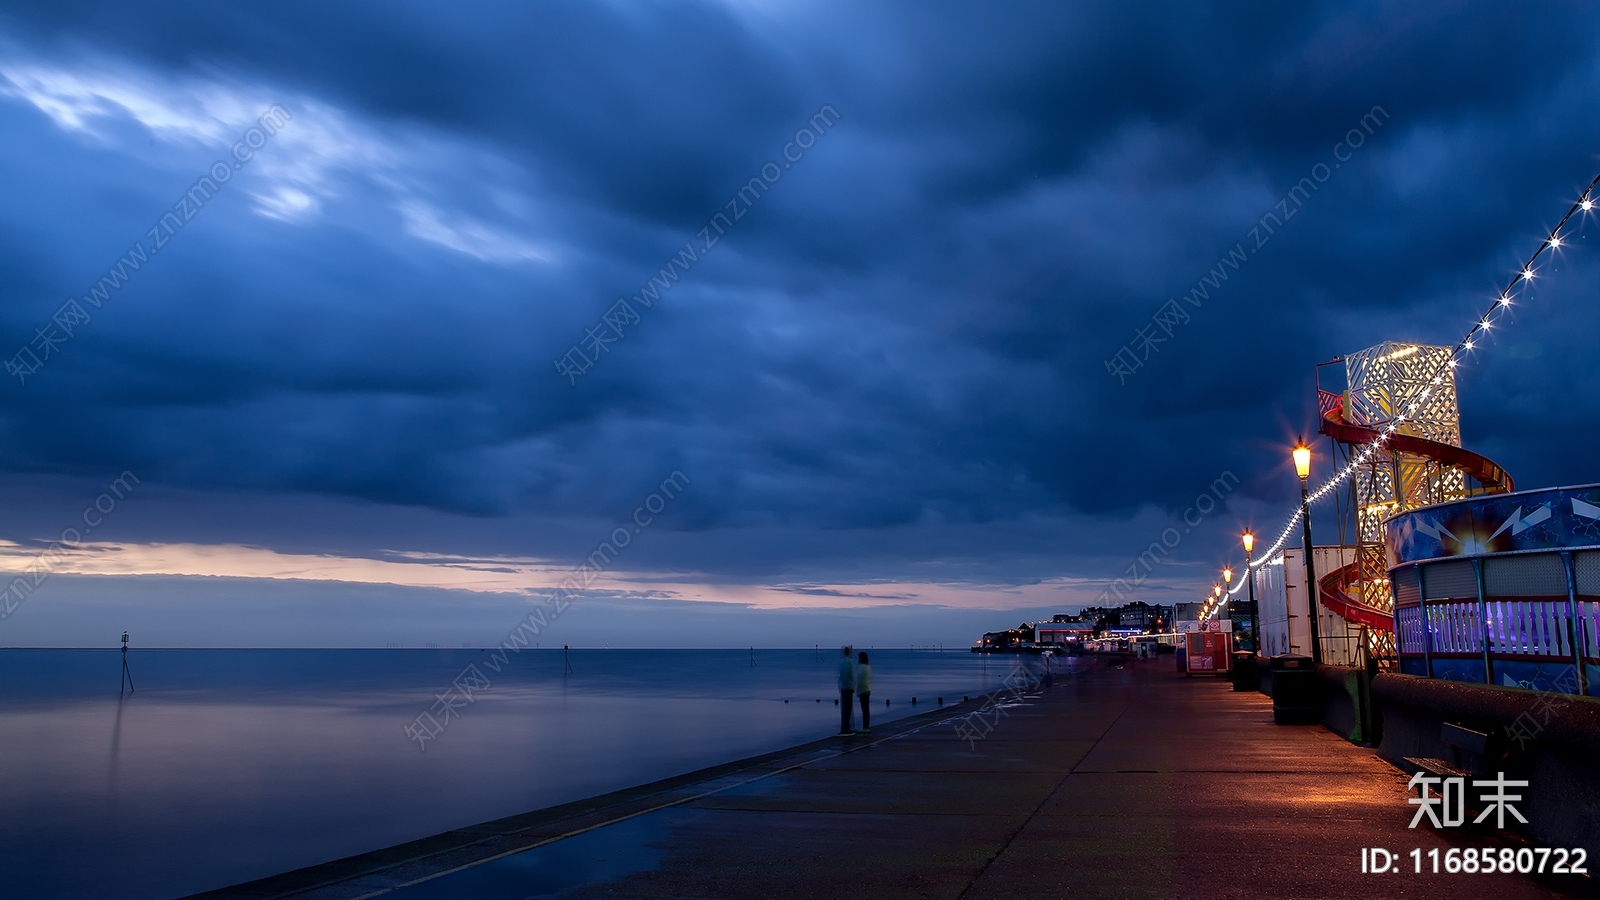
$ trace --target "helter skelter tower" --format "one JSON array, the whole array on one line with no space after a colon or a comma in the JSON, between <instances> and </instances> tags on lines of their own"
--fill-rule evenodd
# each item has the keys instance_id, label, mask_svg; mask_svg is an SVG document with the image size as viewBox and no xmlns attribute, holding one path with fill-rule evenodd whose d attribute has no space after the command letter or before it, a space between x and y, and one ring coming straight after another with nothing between
<instances>
[{"instance_id":1,"label":"helter skelter tower","mask_svg":"<svg viewBox=\"0 0 1600 900\"><path fill-rule=\"evenodd\" d=\"M1416 401L1417 407L1402 419L1382 450L1352 474L1356 561L1321 580L1324 605L1349 620L1369 626L1369 649L1381 658L1393 655L1392 605L1383 538L1383 524L1392 516L1407 509L1464 498L1478 493L1497 493L1512 490L1512 480L1499 465L1461 447L1460 418L1450 347L1388 341L1344 357L1347 390L1341 395L1318 389L1321 431L1350 449L1370 443Z\"/></svg>"}]
</instances>

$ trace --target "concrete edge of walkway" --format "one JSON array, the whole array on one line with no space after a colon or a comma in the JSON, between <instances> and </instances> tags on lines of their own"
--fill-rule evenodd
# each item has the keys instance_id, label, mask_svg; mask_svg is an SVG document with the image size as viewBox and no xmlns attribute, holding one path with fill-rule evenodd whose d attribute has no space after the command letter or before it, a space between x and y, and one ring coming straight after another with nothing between
<instances>
[{"instance_id":1,"label":"concrete edge of walkway","mask_svg":"<svg viewBox=\"0 0 1600 900\"><path fill-rule=\"evenodd\" d=\"M982 695L893 721L867 735L833 736L608 793L439 833L431 836L218 889L189 895L182 900L282 900L406 867L435 870L412 873L394 886L413 883L516 853L652 811L686 803L700 797L841 754L862 749L969 714L982 707L989 695ZM695 792L684 789L741 774L751 777L709 791ZM1058 673L1055 678L1084 675L1098 666L1090 666L1072 673ZM429 859L439 859L438 866L428 866Z\"/></svg>"}]
</instances>

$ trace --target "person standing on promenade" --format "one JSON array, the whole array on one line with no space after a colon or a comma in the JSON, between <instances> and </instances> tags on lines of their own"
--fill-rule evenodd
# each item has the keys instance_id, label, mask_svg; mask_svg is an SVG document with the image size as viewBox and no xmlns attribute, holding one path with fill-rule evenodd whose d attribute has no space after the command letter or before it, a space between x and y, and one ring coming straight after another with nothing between
<instances>
[{"instance_id":1,"label":"person standing on promenade","mask_svg":"<svg viewBox=\"0 0 1600 900\"><path fill-rule=\"evenodd\" d=\"M860 702L862 713L863 727L860 733L870 733L870 716L871 672L868 653L860 652L858 659L855 680L855 690Z\"/></svg>"},{"instance_id":2,"label":"person standing on promenade","mask_svg":"<svg viewBox=\"0 0 1600 900\"><path fill-rule=\"evenodd\" d=\"M856 681L856 674L850 658L852 648L844 645L841 649L841 656L838 666L838 686L840 693L841 722L840 735L852 734L851 726L853 709L853 698Z\"/></svg>"}]
</instances>

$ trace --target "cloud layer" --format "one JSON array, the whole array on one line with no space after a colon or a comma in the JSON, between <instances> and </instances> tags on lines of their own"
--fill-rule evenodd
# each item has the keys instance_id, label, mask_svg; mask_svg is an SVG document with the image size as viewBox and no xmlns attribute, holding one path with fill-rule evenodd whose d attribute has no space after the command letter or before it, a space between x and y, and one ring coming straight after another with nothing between
<instances>
[{"instance_id":1,"label":"cloud layer","mask_svg":"<svg viewBox=\"0 0 1600 900\"><path fill-rule=\"evenodd\" d=\"M690 577L675 596L710 600L731 583L752 603L801 590L851 592L850 585L1067 585L1085 603L1224 470L1244 483L1162 579L1173 591L1210 578L1241 521L1272 529L1293 496L1281 448L1313 425L1312 365L1390 338L1450 343L1594 172L1597 16L1577 5L1506 11L1491 4L1342 4L1220 12L1203 5L990 8L731 3L478 9L289 3L263 12L194 3L158 8L15 6L0 19L0 166L12 195L0 214L0 357L29 344L67 297L81 297L275 103L294 115L25 385L0 391L0 472L85 485L128 470L172 493L145 512L118 511L122 547L251 545L273 555L316 553L289 514L269 527L218 514L243 496L338 507L340 558L373 559L381 550L573 564L674 469L695 480L622 570ZM1599 437L1587 342L1599 330L1587 292L1597 259L1581 236L1547 272L1514 326L1461 375L1465 440L1530 486L1595 480L1579 447ZM620 296L632 296L826 104L841 116L573 387L553 367ZM1105 363L1239 244L1249 258L1120 385ZM1316 165L1333 167L1288 223L1257 248L1250 231ZM386 518L417 516L402 545L380 538ZM1334 152L1376 107L1381 126ZM993 606L956 587L934 602ZM63 517L85 499L63 486ZM12 527L18 543L53 534Z\"/></svg>"}]
</instances>

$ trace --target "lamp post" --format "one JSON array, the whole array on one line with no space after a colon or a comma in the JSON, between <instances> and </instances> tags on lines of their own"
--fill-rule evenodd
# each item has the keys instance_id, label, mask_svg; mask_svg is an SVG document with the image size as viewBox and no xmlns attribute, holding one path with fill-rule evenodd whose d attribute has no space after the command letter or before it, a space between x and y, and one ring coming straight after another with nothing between
<instances>
[{"instance_id":1,"label":"lamp post","mask_svg":"<svg viewBox=\"0 0 1600 900\"><path fill-rule=\"evenodd\" d=\"M1231 583L1233 572L1230 566L1225 564L1222 573L1224 580L1224 585L1219 599L1221 604L1229 610L1230 621L1232 617L1231 601L1229 598L1231 595Z\"/></svg>"},{"instance_id":2,"label":"lamp post","mask_svg":"<svg viewBox=\"0 0 1600 900\"><path fill-rule=\"evenodd\" d=\"M1220 608L1227 609L1231 620L1232 616L1231 601L1229 600L1231 587L1232 571L1231 566L1225 564L1222 572L1224 583L1222 587L1218 592L1218 603Z\"/></svg>"},{"instance_id":3,"label":"lamp post","mask_svg":"<svg viewBox=\"0 0 1600 900\"><path fill-rule=\"evenodd\" d=\"M1259 632L1259 623L1253 587L1253 571L1250 565L1250 558L1253 551L1254 534L1247 530L1241 535L1246 557L1244 576L1247 580L1247 592L1250 614L1252 641L1252 653L1260 656L1261 648L1261 638Z\"/></svg>"},{"instance_id":4,"label":"lamp post","mask_svg":"<svg viewBox=\"0 0 1600 900\"><path fill-rule=\"evenodd\" d=\"M1320 664L1322 659L1318 623L1318 590L1315 578L1310 520L1308 485L1311 451L1301 438L1291 452L1300 483L1302 500L1303 546L1305 572L1307 584L1311 648L1311 656L1314 664Z\"/></svg>"},{"instance_id":5,"label":"lamp post","mask_svg":"<svg viewBox=\"0 0 1600 900\"><path fill-rule=\"evenodd\" d=\"M1254 691L1260 686L1254 662L1255 649L1245 650L1239 644L1241 634L1238 621L1234 620L1230 655L1232 675L1231 679L1234 691ZM1234 573L1231 566L1225 565L1222 571L1225 587L1220 597L1221 602L1228 606L1232 620L1231 584ZM1246 562L1246 573L1248 573L1248 556Z\"/></svg>"}]
</instances>

